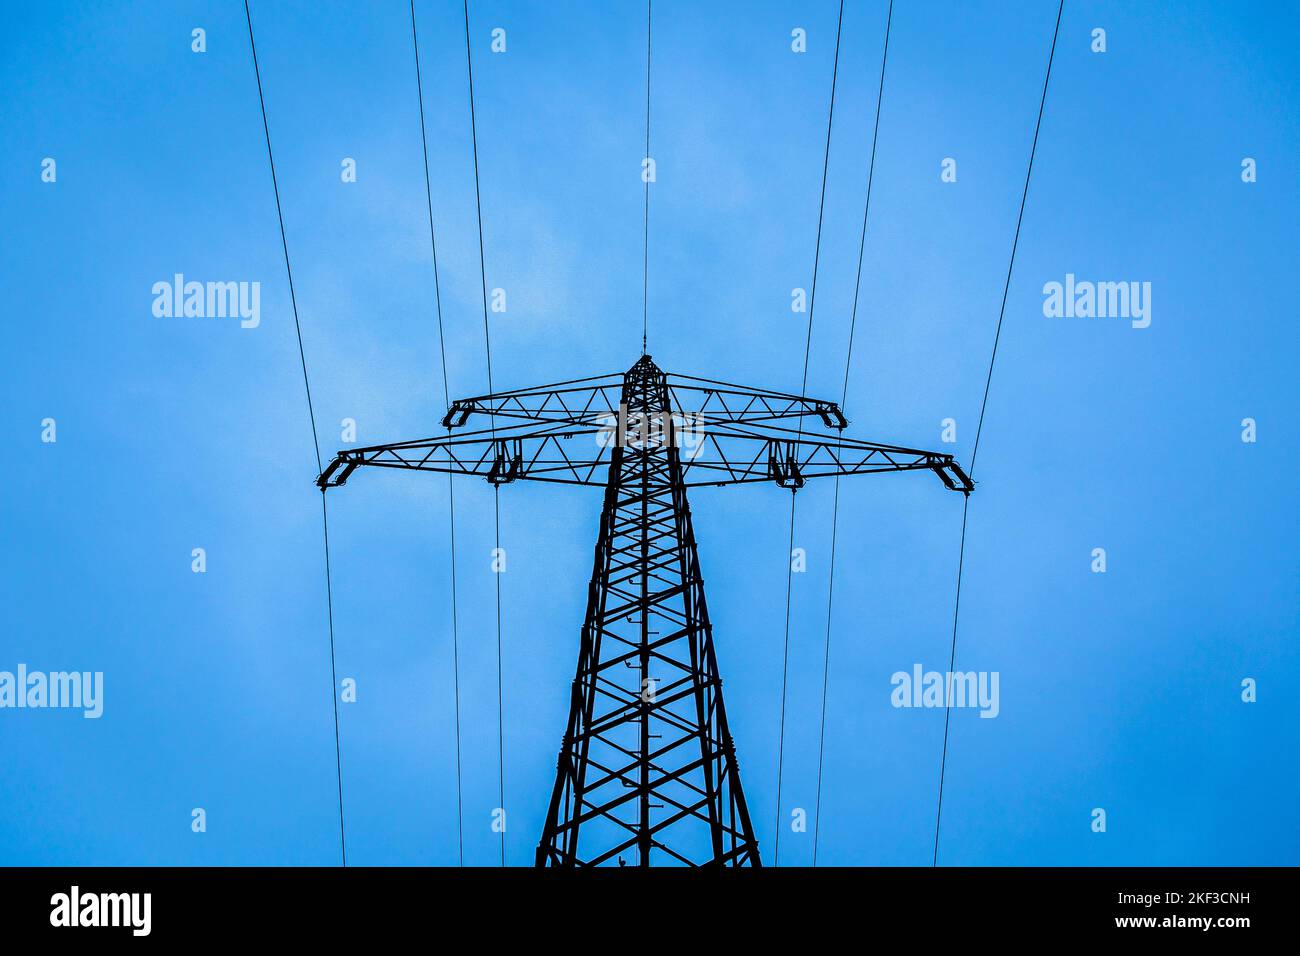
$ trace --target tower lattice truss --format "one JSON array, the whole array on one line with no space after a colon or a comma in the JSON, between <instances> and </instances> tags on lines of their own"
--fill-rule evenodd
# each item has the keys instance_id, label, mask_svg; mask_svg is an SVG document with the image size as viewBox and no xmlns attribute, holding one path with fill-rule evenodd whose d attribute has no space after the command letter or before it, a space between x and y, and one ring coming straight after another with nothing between
<instances>
[{"instance_id":1,"label":"tower lattice truss","mask_svg":"<svg viewBox=\"0 0 1300 956\"><path fill-rule=\"evenodd\" d=\"M767 481L796 492L811 477L924 470L937 474L947 488L969 494L973 484L950 455L842 438L838 433L848 424L835 403L684 376L666 375L645 355L627 372L456 401L443 420L447 436L341 451L316 481L322 489L341 485L362 466L476 475L498 485L520 480L604 486L604 502L556 779L535 860L538 866L585 866L618 863L721 866L760 865L760 855L740 779L736 750L729 728L686 489ZM456 435L477 414L488 427Z\"/></svg>"}]
</instances>

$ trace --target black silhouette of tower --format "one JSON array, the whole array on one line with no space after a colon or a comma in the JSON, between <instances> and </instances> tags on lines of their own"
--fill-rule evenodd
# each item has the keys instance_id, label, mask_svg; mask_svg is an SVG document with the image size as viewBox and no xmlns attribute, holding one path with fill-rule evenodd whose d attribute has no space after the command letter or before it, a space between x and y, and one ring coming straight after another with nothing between
<instances>
[{"instance_id":1,"label":"black silhouette of tower","mask_svg":"<svg viewBox=\"0 0 1300 956\"><path fill-rule=\"evenodd\" d=\"M812 477L923 470L935 472L949 489L969 494L973 484L950 455L841 438L846 421L835 403L662 372L646 354L626 372L455 401L442 422L448 436L341 451L316 481L322 489L342 485L359 466L478 475L497 485L523 480L606 487L567 723L545 825L536 853L537 866L584 866L619 863L720 866L761 865L727 720L686 488L769 481L795 492ZM485 418L489 427L452 436L475 415Z\"/></svg>"},{"instance_id":2,"label":"black silhouette of tower","mask_svg":"<svg viewBox=\"0 0 1300 956\"><path fill-rule=\"evenodd\" d=\"M537 857L538 865L599 864L633 850L640 865L649 865L656 850L683 863L758 863L758 854L727 721L665 377L647 357L628 371L622 390L626 439L613 447L569 717L559 757L558 773ZM591 855L580 857L579 834L584 831Z\"/></svg>"}]
</instances>

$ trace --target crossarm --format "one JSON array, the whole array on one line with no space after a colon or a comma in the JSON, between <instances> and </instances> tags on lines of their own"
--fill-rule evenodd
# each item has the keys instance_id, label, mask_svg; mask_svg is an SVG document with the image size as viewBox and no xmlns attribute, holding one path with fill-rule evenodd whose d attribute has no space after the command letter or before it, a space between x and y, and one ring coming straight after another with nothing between
<instances>
[{"instance_id":1,"label":"crossarm","mask_svg":"<svg viewBox=\"0 0 1300 956\"><path fill-rule=\"evenodd\" d=\"M518 426L475 432L456 437L434 438L341 450L315 482L323 489L343 485L359 467L372 467L469 475L481 477L494 484L503 484L519 479L581 485L604 485L606 477L601 466L609 462L608 448L596 441L598 429L557 426L529 429Z\"/></svg>"},{"instance_id":2,"label":"crossarm","mask_svg":"<svg viewBox=\"0 0 1300 956\"><path fill-rule=\"evenodd\" d=\"M729 429L725 433L711 432L705 437L700 451L688 450L683 453L683 471L688 485L703 486L773 481L779 486L796 490L812 478L926 470L934 472L948 489L970 494L974 484L951 455L905 447L812 434L775 434L770 430L754 433L749 430Z\"/></svg>"},{"instance_id":3,"label":"crossarm","mask_svg":"<svg viewBox=\"0 0 1300 956\"><path fill-rule=\"evenodd\" d=\"M656 428L622 433L610 426L550 424L532 428L516 426L340 451L316 482L322 489L342 485L361 466L479 476L496 485L522 480L578 485L605 485L611 448L619 440L629 447L672 447L680 457L684 482L689 486L717 486L768 481L797 491L810 478L924 470L933 471L949 489L969 494L974 485L951 456L923 450L777 428L717 424L703 425L673 418Z\"/></svg>"},{"instance_id":4,"label":"crossarm","mask_svg":"<svg viewBox=\"0 0 1300 956\"><path fill-rule=\"evenodd\" d=\"M608 375L455 400L442 422L443 428L456 429L466 424L474 416L487 416L492 421L584 426L605 424L619 415L624 382L623 375ZM663 376L674 412L702 425L721 424L756 424L810 418L831 429L842 429L848 424L836 403L789 394L689 376L670 374Z\"/></svg>"}]
</instances>

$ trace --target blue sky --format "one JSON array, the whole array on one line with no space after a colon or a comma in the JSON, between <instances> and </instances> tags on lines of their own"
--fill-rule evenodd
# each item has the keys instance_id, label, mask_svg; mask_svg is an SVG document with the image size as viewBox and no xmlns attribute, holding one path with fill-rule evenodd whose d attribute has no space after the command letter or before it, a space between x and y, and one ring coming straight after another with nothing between
<instances>
[{"instance_id":1,"label":"blue sky","mask_svg":"<svg viewBox=\"0 0 1300 956\"><path fill-rule=\"evenodd\" d=\"M953 712L940 862L950 864L1296 864L1297 557L1296 227L1300 14L1284 3L1149 5L1067 2L971 497L957 668L1000 673L1000 716ZM7 614L0 669L104 671L104 717L52 710L0 710L0 862L8 864L335 864L338 860L333 723L316 466L241 4L8 4L0 37L3 297L6 302L2 591ZM1056 4L898 0L894 17L847 410L852 436L940 449L969 461ZM790 313L791 288L810 286L836 3L656 3L649 273L650 350L664 369L781 389L799 388L807 317ZM404 3L257 3L253 13L322 451L339 448L339 421L355 417L363 443L431 435L443 407L408 6ZM626 369L640 353L644 7L625 3L472 3L487 283L507 290L508 312L491 320L495 384L510 388ZM361 473L330 500L338 674L358 681L358 702L340 705L350 863L455 864L457 860L446 480L421 474ZM947 668L962 500L923 475L843 482L819 864L929 864L944 712L890 707L892 672ZM531 863L562 733L600 501L598 492L517 485L502 490L507 861ZM740 768L762 846L772 862L788 493L757 487L695 492L692 503ZM486 390L461 9L457 4L417 2L452 397ZM808 394L840 397L886 2L846 4ZM491 489L467 480L457 490L466 863L496 863L497 748ZM832 487L801 491L796 543L809 551L809 572L795 576L783 818L813 803ZM153 317L151 286L179 272L194 280L260 281L262 322ZM1043 317L1042 286L1065 277L1152 283L1152 323ZM782 835L782 864L809 861L812 832ZM507 30L507 53L489 53L491 28ZM1107 53L1089 52L1092 28L1107 29ZM342 158L357 160L358 182L340 183ZM957 420L956 445L939 442L942 419ZM808 53L790 52L793 28L807 29ZM190 52L192 28L207 30L207 53ZM939 181L944 157L957 159L957 183ZM191 833L192 808L207 810L207 833ZM194 547L207 549L207 573L190 572ZM1241 182L1242 158L1257 160L1258 182ZM1095 547L1107 549L1107 573L1089 571ZM47 417L57 419L57 444L39 440ZM43 158L57 160L57 182L41 182ZM1240 441L1245 417L1258 421L1258 441ZM1246 677L1258 681L1258 702L1240 700Z\"/></svg>"}]
</instances>

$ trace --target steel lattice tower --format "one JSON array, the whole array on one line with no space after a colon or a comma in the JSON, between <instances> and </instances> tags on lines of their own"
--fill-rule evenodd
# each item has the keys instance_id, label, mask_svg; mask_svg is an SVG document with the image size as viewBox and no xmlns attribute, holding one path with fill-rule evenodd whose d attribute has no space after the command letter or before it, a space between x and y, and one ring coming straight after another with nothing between
<instances>
[{"instance_id":1,"label":"steel lattice tower","mask_svg":"<svg viewBox=\"0 0 1300 956\"><path fill-rule=\"evenodd\" d=\"M537 857L538 865L599 864L634 848L640 865L648 865L656 848L681 862L758 863L758 854L728 728L678 447L650 435L651 427L673 427L665 376L648 360L638 363L626 376L621 399L630 426L646 423L645 436L613 447L568 723L559 757L558 773ZM579 855L579 832L585 825L593 852L585 859Z\"/></svg>"},{"instance_id":2,"label":"steel lattice tower","mask_svg":"<svg viewBox=\"0 0 1300 956\"><path fill-rule=\"evenodd\" d=\"M795 492L811 477L923 470L935 472L948 488L970 494L972 483L950 455L846 439L837 434L848 424L835 403L663 373L646 354L625 373L455 401L443 421L448 436L341 451L316 481L322 489L342 485L359 466L478 475L497 485L523 480L606 487L568 720L546 822L535 856L538 867L624 863L634 853L636 864L761 865L739 774L735 748L728 726L686 488L769 481ZM452 437L474 415L486 416L489 427ZM814 420L825 430L817 434L806 427Z\"/></svg>"}]
</instances>

